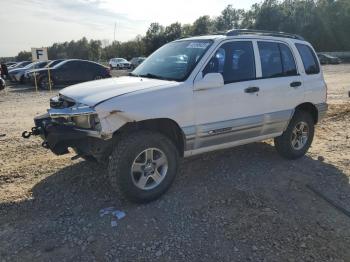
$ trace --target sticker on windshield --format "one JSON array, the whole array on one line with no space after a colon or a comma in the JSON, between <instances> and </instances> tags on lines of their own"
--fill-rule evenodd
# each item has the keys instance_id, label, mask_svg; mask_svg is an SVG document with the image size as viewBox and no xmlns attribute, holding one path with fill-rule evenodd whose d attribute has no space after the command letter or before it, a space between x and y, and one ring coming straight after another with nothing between
<instances>
[{"instance_id":1,"label":"sticker on windshield","mask_svg":"<svg viewBox=\"0 0 350 262\"><path fill-rule=\"evenodd\" d=\"M209 45L211 43L205 42L192 42L185 48L191 48L202 49L206 49Z\"/></svg>"}]
</instances>

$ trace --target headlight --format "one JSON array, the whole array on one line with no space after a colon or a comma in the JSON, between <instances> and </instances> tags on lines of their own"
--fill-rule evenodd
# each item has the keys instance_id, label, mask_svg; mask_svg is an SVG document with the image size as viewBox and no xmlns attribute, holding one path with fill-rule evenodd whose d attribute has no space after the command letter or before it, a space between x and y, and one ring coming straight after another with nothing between
<instances>
[{"instance_id":1,"label":"headlight","mask_svg":"<svg viewBox=\"0 0 350 262\"><path fill-rule=\"evenodd\" d=\"M78 104L71 107L65 108L52 108L47 111L52 119L65 119L65 124L75 126L79 128L88 129L99 130L101 129L100 122L95 110L88 106L82 104Z\"/></svg>"},{"instance_id":2,"label":"headlight","mask_svg":"<svg viewBox=\"0 0 350 262\"><path fill-rule=\"evenodd\" d=\"M78 116L75 116L71 118L75 126L79 128L88 129L100 130L100 122L97 116L98 115L82 115Z\"/></svg>"}]
</instances>

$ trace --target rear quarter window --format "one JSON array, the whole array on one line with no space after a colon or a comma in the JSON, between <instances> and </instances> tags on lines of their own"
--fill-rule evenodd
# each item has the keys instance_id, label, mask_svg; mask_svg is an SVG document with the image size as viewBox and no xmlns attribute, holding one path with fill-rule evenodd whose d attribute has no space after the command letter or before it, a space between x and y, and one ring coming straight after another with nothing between
<instances>
[{"instance_id":1,"label":"rear quarter window","mask_svg":"<svg viewBox=\"0 0 350 262\"><path fill-rule=\"evenodd\" d=\"M305 73L309 75L316 74L320 73L320 67L318 61L314 52L308 45L302 44L298 44L297 42L296 46L303 62L304 67L305 69Z\"/></svg>"}]
</instances>

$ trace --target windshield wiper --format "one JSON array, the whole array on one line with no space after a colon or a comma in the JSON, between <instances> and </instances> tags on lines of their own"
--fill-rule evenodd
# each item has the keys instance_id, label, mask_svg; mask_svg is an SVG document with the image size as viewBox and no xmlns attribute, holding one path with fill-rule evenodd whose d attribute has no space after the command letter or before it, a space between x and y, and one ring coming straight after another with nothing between
<instances>
[{"instance_id":1,"label":"windshield wiper","mask_svg":"<svg viewBox=\"0 0 350 262\"><path fill-rule=\"evenodd\" d=\"M166 78L164 78L164 77L149 73L142 75L137 75L140 77L150 78L155 79L166 80L170 80Z\"/></svg>"},{"instance_id":2,"label":"windshield wiper","mask_svg":"<svg viewBox=\"0 0 350 262\"><path fill-rule=\"evenodd\" d=\"M138 76L140 75L134 74L130 72L129 74L128 72L128 76L136 77L140 77Z\"/></svg>"}]
</instances>

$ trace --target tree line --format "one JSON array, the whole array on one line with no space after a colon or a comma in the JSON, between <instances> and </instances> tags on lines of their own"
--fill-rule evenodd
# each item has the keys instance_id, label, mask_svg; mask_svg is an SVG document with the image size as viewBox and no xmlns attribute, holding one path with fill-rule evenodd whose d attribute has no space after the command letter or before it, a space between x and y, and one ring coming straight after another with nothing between
<instances>
[{"instance_id":1,"label":"tree line","mask_svg":"<svg viewBox=\"0 0 350 262\"><path fill-rule=\"evenodd\" d=\"M345 0L264 0L263 2L255 4L248 10L234 8L232 5L228 5L218 17L211 17L207 15L200 17L191 24L183 24L176 22L168 26L164 26L158 23L152 23L144 36L138 36L132 40L124 42L115 41L110 43L106 40L87 40L85 37L80 40L54 44L48 48L49 58L52 59L69 58L86 59L97 61L105 61L113 57L123 57L129 59L136 56L147 56L166 43L184 37L209 34L220 32L224 32L233 28L239 29L244 28L277 31L281 31L300 35L313 44L317 51L350 51L350 0ZM32 53L25 51L21 51L16 58L18 61L23 60L30 60Z\"/></svg>"}]
</instances>

